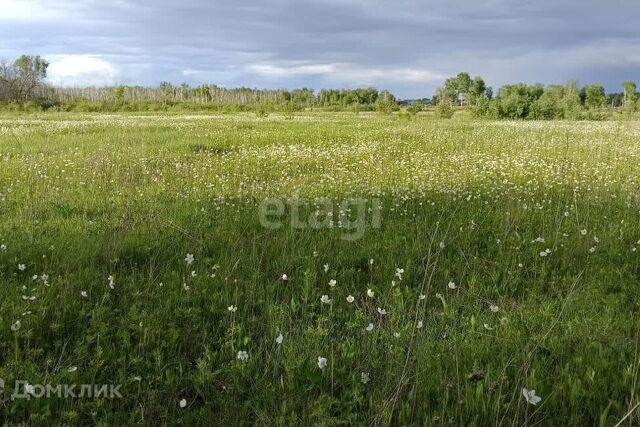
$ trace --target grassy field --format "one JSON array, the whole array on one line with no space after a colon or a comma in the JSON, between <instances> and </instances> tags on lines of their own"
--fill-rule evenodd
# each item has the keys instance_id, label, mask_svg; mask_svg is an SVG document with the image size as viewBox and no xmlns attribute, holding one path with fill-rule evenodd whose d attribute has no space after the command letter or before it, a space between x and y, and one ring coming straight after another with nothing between
<instances>
[{"instance_id":1,"label":"grassy field","mask_svg":"<svg viewBox=\"0 0 640 427\"><path fill-rule=\"evenodd\" d=\"M279 115L103 115L99 114L0 115L0 378L4 380L0 417L6 423L48 424L157 425L458 425L463 426L614 425L640 401L640 122L498 122L342 113L299 113L291 120ZM106 397L95 388L116 386L119 396ZM640 425L638 409L622 425ZM534 390L541 400L523 396L523 389ZM63 389L75 385L74 397Z\"/></svg>"}]
</instances>

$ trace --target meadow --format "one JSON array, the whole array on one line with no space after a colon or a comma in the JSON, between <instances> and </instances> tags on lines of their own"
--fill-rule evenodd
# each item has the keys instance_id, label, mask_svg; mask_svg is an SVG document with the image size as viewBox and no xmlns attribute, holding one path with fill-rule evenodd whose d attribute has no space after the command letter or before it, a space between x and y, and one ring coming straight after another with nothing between
<instances>
[{"instance_id":1,"label":"meadow","mask_svg":"<svg viewBox=\"0 0 640 427\"><path fill-rule=\"evenodd\" d=\"M5 388L0 396L0 418L5 424L52 425L316 425L603 426L640 424L640 296L640 121L487 121L459 115L447 121L420 113L414 118L396 114L303 112L294 115L129 113L117 114L45 113L0 115L0 374ZM264 200L270 201L269 225L265 226ZM117 395L105 397L103 387L116 387Z\"/></svg>"}]
</instances>

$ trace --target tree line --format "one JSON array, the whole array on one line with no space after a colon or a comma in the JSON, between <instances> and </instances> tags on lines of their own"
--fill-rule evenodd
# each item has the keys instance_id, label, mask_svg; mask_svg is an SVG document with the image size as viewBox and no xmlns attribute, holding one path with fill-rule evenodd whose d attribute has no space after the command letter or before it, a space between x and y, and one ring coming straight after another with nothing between
<instances>
[{"instance_id":1,"label":"tree line","mask_svg":"<svg viewBox=\"0 0 640 427\"><path fill-rule=\"evenodd\" d=\"M156 87L132 86L119 85L111 87L53 87L46 83L48 63L39 56L28 56L24 55L11 63L4 61L0 63L0 102L17 109L25 107L30 108L82 111L95 111L114 110L119 111L164 109L176 106L184 108L202 109L224 107L234 107L239 110L256 108L265 109L296 110L310 108L319 108L339 110L348 109L376 110L389 112L398 108L395 97L389 91L379 91L373 88L341 89L343 90L324 89L315 94L313 89L305 88L290 90L280 89L272 90L249 88L223 88L210 83L193 87L185 83L178 85L163 81Z\"/></svg>"},{"instance_id":2,"label":"tree line","mask_svg":"<svg viewBox=\"0 0 640 427\"><path fill-rule=\"evenodd\" d=\"M131 86L95 87L53 87L46 83L48 64L42 57L23 55L11 63L4 61L0 62L0 103L15 109L53 109L61 111L125 111L162 110L175 107L186 109L280 110L291 111L314 108L341 111L375 110L387 114L406 106L402 113L415 115L430 104L435 105L435 112L440 117L451 117L457 108L469 110L474 116L498 119L591 119L606 118L613 108L630 114L640 109L640 97L635 83L631 81L624 82L620 93L607 94L603 86L598 84L580 86L575 80L563 85L550 85L518 83L503 86L495 94L482 77L472 78L466 71L447 79L431 100L399 101L389 91L372 88L340 89L322 89L316 94L311 88L268 90L242 87L238 88L223 88L210 83L192 87L185 83L178 85L163 81L156 87Z\"/></svg>"},{"instance_id":3,"label":"tree line","mask_svg":"<svg viewBox=\"0 0 640 427\"><path fill-rule=\"evenodd\" d=\"M500 88L495 96L492 89L486 85L481 77L471 78L468 73L464 72L446 80L444 86L439 88L433 100L436 105L436 113L444 117L451 117L455 106L467 107L476 117L484 117L496 119L593 119L606 118L612 107L630 114L640 109L640 99L636 84L632 81L622 82L622 93L606 94L605 88L599 84L590 84L583 86L573 80L563 85L550 85L517 83L506 85Z\"/></svg>"}]
</instances>

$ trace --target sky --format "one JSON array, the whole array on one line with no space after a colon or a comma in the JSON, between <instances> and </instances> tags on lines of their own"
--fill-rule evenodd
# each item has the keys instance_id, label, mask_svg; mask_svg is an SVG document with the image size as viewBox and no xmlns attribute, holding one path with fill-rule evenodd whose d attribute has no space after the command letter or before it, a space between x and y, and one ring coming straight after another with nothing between
<instances>
[{"instance_id":1,"label":"sky","mask_svg":"<svg viewBox=\"0 0 640 427\"><path fill-rule=\"evenodd\" d=\"M22 54L43 55L50 63L48 80L55 85L73 86L126 84L157 85L162 81L193 84L209 83L227 87L288 88L347 88L373 86L391 91L400 98L430 98L447 77L463 71L482 76L495 90L505 83L520 82L551 84L575 79L584 84L595 82L603 83L608 91L619 91L623 80L640 80L640 0L297 0L107 0L0 0L0 58L11 60Z\"/></svg>"}]
</instances>

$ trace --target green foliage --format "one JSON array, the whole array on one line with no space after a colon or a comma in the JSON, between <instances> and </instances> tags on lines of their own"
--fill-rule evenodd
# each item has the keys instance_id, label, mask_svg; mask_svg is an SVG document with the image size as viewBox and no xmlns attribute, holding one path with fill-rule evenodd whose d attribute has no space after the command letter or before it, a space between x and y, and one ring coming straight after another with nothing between
<instances>
[{"instance_id":1,"label":"green foliage","mask_svg":"<svg viewBox=\"0 0 640 427\"><path fill-rule=\"evenodd\" d=\"M121 85L113 88L113 95L114 101L117 105L121 105L124 104L125 88L125 87Z\"/></svg>"},{"instance_id":2,"label":"green foliage","mask_svg":"<svg viewBox=\"0 0 640 427\"><path fill-rule=\"evenodd\" d=\"M624 93L606 95L604 87L598 84L593 84L582 87L575 81L568 82L565 86L553 85L545 87L541 84L529 85L523 83L509 84L500 88L497 97L493 98L492 89L487 87L480 77L471 80L468 73L460 73L455 77L447 79L443 87L439 89L434 97L434 101L438 107L445 98L451 104L458 103L467 105L474 117L482 117L496 119L570 119L605 120L612 116L611 111L591 111L609 107L618 107L624 105L624 109L629 117L634 117L633 113L637 110L637 99L635 82L623 83Z\"/></svg>"},{"instance_id":3,"label":"green foliage","mask_svg":"<svg viewBox=\"0 0 640 427\"><path fill-rule=\"evenodd\" d=\"M565 92L564 86L554 85L546 87L541 97L534 101L529 112L529 117L535 119L559 119L564 117L563 104L563 100Z\"/></svg>"},{"instance_id":4,"label":"green foliage","mask_svg":"<svg viewBox=\"0 0 640 427\"><path fill-rule=\"evenodd\" d=\"M443 97L436 106L435 111L436 117L440 119L449 119L453 117L455 111L454 110L451 102L448 97Z\"/></svg>"},{"instance_id":5,"label":"green foliage","mask_svg":"<svg viewBox=\"0 0 640 427\"><path fill-rule=\"evenodd\" d=\"M41 81L46 78L49 64L48 62L39 56L21 55L14 63L15 66L18 72L18 78L24 81L36 83Z\"/></svg>"},{"instance_id":6,"label":"green foliage","mask_svg":"<svg viewBox=\"0 0 640 427\"><path fill-rule=\"evenodd\" d=\"M479 98L483 96L487 96L487 88L484 80L480 77L476 77L472 80L468 73L463 72L454 77L446 79L444 86L439 89L434 101L437 106L443 98L447 98L451 104L458 105L463 105L474 106Z\"/></svg>"},{"instance_id":7,"label":"green foliage","mask_svg":"<svg viewBox=\"0 0 640 427\"><path fill-rule=\"evenodd\" d=\"M486 95L482 95L477 97L474 104L472 105L471 110L474 117L479 118L485 117L486 118L497 118L497 112L495 108L496 104L491 102L491 101Z\"/></svg>"},{"instance_id":8,"label":"green foliage","mask_svg":"<svg viewBox=\"0 0 640 427\"><path fill-rule=\"evenodd\" d=\"M407 108L408 113L413 116L417 115L420 111L423 111L424 107L424 106L421 102L417 101L412 101L410 105Z\"/></svg>"},{"instance_id":9,"label":"green foliage","mask_svg":"<svg viewBox=\"0 0 640 427\"><path fill-rule=\"evenodd\" d=\"M293 120L294 118L295 113L296 109L296 105L293 101L289 101L285 106L283 111L285 119L289 120Z\"/></svg>"},{"instance_id":10,"label":"green foliage","mask_svg":"<svg viewBox=\"0 0 640 427\"><path fill-rule=\"evenodd\" d=\"M595 108L601 108L605 104L606 100L606 95L604 87L601 85L595 84L591 84L584 87L585 95L585 106L590 109Z\"/></svg>"},{"instance_id":11,"label":"green foliage","mask_svg":"<svg viewBox=\"0 0 640 427\"><path fill-rule=\"evenodd\" d=\"M635 102L637 94L636 93L637 87L635 82L631 81L626 81L621 85L623 86L624 94L624 101L626 105L626 103Z\"/></svg>"},{"instance_id":12,"label":"green foliage","mask_svg":"<svg viewBox=\"0 0 640 427\"><path fill-rule=\"evenodd\" d=\"M565 87L562 102L563 117L567 119L576 119L580 118L581 111L582 111L579 93L580 93L580 89L578 83L574 81L570 81Z\"/></svg>"},{"instance_id":13,"label":"green foliage","mask_svg":"<svg viewBox=\"0 0 640 427\"><path fill-rule=\"evenodd\" d=\"M379 94L377 90L373 88L362 88L360 89L341 90L329 89L323 89L318 93L317 104L322 107L348 107L356 105L367 106L374 106L378 100Z\"/></svg>"},{"instance_id":14,"label":"green foliage","mask_svg":"<svg viewBox=\"0 0 640 427\"><path fill-rule=\"evenodd\" d=\"M386 91L382 91L377 98L375 104L375 108L377 112L384 114L390 114L394 111L398 110L398 106L395 98L390 92Z\"/></svg>"},{"instance_id":15,"label":"green foliage","mask_svg":"<svg viewBox=\"0 0 640 427\"><path fill-rule=\"evenodd\" d=\"M500 117L512 119L522 119L528 117L533 103L541 97L544 91L542 85L528 85L520 83L519 84L507 85L502 87L496 99L497 107Z\"/></svg>"},{"instance_id":16,"label":"green foliage","mask_svg":"<svg viewBox=\"0 0 640 427\"><path fill-rule=\"evenodd\" d=\"M635 82L631 81L626 81L623 83L624 95L624 106L623 104L624 111L628 116L632 116L637 110L638 96L636 92L637 88Z\"/></svg>"}]
</instances>

